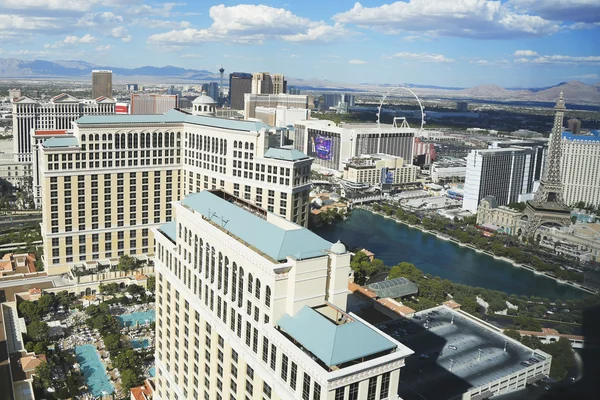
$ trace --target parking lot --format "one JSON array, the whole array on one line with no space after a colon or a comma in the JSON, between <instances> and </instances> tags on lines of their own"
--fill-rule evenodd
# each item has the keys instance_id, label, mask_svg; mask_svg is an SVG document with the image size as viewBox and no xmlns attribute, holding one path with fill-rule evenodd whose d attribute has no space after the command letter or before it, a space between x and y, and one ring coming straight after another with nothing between
<instances>
[{"instance_id":1,"label":"parking lot","mask_svg":"<svg viewBox=\"0 0 600 400\"><path fill-rule=\"evenodd\" d=\"M532 351L523 346L506 341L502 335L484 328L467 318L446 308L440 307L433 311L417 313L413 319L398 319L391 323L379 324L380 328L413 350L415 354L409 357L401 373L400 386L400 396L404 399L447 399L458 397L470 389L484 385L528 367L527 363L532 364L528 359L533 358Z\"/></svg>"}]
</instances>

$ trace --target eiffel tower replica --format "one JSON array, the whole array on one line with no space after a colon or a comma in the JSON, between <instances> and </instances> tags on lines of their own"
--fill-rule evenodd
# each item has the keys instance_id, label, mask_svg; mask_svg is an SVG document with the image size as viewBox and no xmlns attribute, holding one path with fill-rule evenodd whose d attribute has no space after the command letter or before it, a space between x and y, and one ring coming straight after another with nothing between
<instances>
[{"instance_id":1,"label":"eiffel tower replica","mask_svg":"<svg viewBox=\"0 0 600 400\"><path fill-rule=\"evenodd\" d=\"M554 123L549 142L548 151L540 184L534 195L533 200L527 202L526 208L523 213L523 219L527 221L526 227L523 236L527 239L532 239L540 226L545 224L565 226L571 225L570 213L571 209L564 203L563 196L563 185L561 181L560 167L561 155L561 146L564 112L566 109L562 91L555 107L555 116Z\"/></svg>"}]
</instances>

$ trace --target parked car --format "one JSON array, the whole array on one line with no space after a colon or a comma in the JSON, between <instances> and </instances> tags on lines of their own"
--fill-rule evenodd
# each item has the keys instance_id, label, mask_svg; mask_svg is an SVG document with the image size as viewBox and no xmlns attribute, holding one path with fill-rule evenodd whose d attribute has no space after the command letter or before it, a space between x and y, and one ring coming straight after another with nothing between
<instances>
[{"instance_id":1,"label":"parked car","mask_svg":"<svg viewBox=\"0 0 600 400\"><path fill-rule=\"evenodd\" d=\"M429 359L430 357L426 354L421 354L420 357L420 359Z\"/></svg>"},{"instance_id":2,"label":"parked car","mask_svg":"<svg viewBox=\"0 0 600 400\"><path fill-rule=\"evenodd\" d=\"M449 345L448 348L453 350L457 350L457 346L453 345Z\"/></svg>"},{"instance_id":3,"label":"parked car","mask_svg":"<svg viewBox=\"0 0 600 400\"><path fill-rule=\"evenodd\" d=\"M532 363L537 363L540 361L535 358L529 358L528 361Z\"/></svg>"}]
</instances>

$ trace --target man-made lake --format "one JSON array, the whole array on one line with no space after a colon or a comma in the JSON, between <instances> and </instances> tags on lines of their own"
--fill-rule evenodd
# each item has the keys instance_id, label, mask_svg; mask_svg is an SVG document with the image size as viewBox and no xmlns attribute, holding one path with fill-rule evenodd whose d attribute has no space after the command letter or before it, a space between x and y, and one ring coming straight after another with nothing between
<instances>
[{"instance_id":1,"label":"man-made lake","mask_svg":"<svg viewBox=\"0 0 600 400\"><path fill-rule=\"evenodd\" d=\"M552 299L574 299L584 297L586 293L564 284L560 284L554 280L513 265L448 241L440 239L433 235L361 209L355 209L347 220L315 229L315 233L332 242L340 240L351 248L356 247L365 248L372 252L388 266L394 266L403 261L415 264L422 271L459 283L502 291L511 294L545 297Z\"/></svg>"}]
</instances>

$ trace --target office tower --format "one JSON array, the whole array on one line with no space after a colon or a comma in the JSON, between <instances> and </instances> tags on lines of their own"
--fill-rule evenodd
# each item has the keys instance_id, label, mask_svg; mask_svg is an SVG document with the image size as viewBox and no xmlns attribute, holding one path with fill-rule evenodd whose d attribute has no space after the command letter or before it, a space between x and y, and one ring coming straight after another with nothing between
<instances>
[{"instance_id":1,"label":"office tower","mask_svg":"<svg viewBox=\"0 0 600 400\"><path fill-rule=\"evenodd\" d=\"M397 399L400 369L412 351L357 316L346 312L351 255L340 242L331 244L306 229L277 217L225 193L203 191L174 204L174 221L153 229L156 240L156 393L159 399Z\"/></svg>"},{"instance_id":2,"label":"office tower","mask_svg":"<svg viewBox=\"0 0 600 400\"><path fill-rule=\"evenodd\" d=\"M229 75L229 100L230 108L236 110L244 110L244 94L252 92L252 74L235 72Z\"/></svg>"},{"instance_id":3,"label":"office tower","mask_svg":"<svg viewBox=\"0 0 600 400\"><path fill-rule=\"evenodd\" d=\"M131 96L131 114L138 115L156 115L163 114L172 109L177 108L178 104L178 96L176 95L150 94L138 93L133 93Z\"/></svg>"},{"instance_id":4,"label":"office tower","mask_svg":"<svg viewBox=\"0 0 600 400\"><path fill-rule=\"evenodd\" d=\"M44 212L41 227L43 240L45 270L52 275L67 272L74 264L92 260L100 262L126 254L151 256L153 239L149 230L172 219L171 202L182 199L185 195L208 189L223 189L259 207L305 226L308 222L311 158L295 150L270 147L282 134L281 130L270 129L261 123L216 118L212 116L193 115L175 110L162 115L84 116L74 124L72 136L46 140L39 146L41 201ZM214 99L211 104L194 101L193 106L214 107Z\"/></svg>"},{"instance_id":5,"label":"office tower","mask_svg":"<svg viewBox=\"0 0 600 400\"><path fill-rule=\"evenodd\" d=\"M564 113L566 109L562 91L555 107L555 118L553 128L550 136L548 148L548 153L545 161L540 184L535 193L533 200L527 202L523 217L527 224L523 234L525 238L534 238L539 227L545 224L568 226L571 225L570 208L565 204L564 195L564 187L561 178L561 166L563 125ZM597 163L596 165L592 171L596 171Z\"/></svg>"},{"instance_id":6,"label":"office tower","mask_svg":"<svg viewBox=\"0 0 600 400\"><path fill-rule=\"evenodd\" d=\"M271 74L267 72L260 73L252 73L251 94L281 94L285 93L285 83L284 76L280 74Z\"/></svg>"},{"instance_id":7,"label":"office tower","mask_svg":"<svg viewBox=\"0 0 600 400\"><path fill-rule=\"evenodd\" d=\"M138 84L136 83L134 84L127 84L126 87L127 91L131 92L138 91Z\"/></svg>"},{"instance_id":8,"label":"office tower","mask_svg":"<svg viewBox=\"0 0 600 400\"><path fill-rule=\"evenodd\" d=\"M208 89L206 92L208 96L217 101L219 100L219 87L217 82L210 82L208 85Z\"/></svg>"},{"instance_id":9,"label":"office tower","mask_svg":"<svg viewBox=\"0 0 600 400\"><path fill-rule=\"evenodd\" d=\"M112 98L112 70L92 70L92 98L95 99L102 97Z\"/></svg>"},{"instance_id":10,"label":"office tower","mask_svg":"<svg viewBox=\"0 0 600 400\"><path fill-rule=\"evenodd\" d=\"M255 107L266 107L275 108L279 106L283 106L287 108L291 108L308 109L308 96L302 95L278 94L248 94L250 93L244 95L244 119L255 118Z\"/></svg>"},{"instance_id":11,"label":"office tower","mask_svg":"<svg viewBox=\"0 0 600 400\"><path fill-rule=\"evenodd\" d=\"M533 192L534 174L537 154L532 148L510 148L505 148L478 150L473 150L468 154L465 178L463 209L476 213L479 203L484 197L491 196L495 197L498 205L505 205L519 201L519 195Z\"/></svg>"},{"instance_id":12,"label":"office tower","mask_svg":"<svg viewBox=\"0 0 600 400\"><path fill-rule=\"evenodd\" d=\"M332 93L328 93L323 95L323 104L322 109L326 110L337 107L338 105L342 100L342 95L340 94Z\"/></svg>"},{"instance_id":13,"label":"office tower","mask_svg":"<svg viewBox=\"0 0 600 400\"><path fill-rule=\"evenodd\" d=\"M572 207L574 206L583 201L586 205L600 206L600 174L598 171L600 164L600 131L593 131L588 135L577 135L567 132L563 132L562 137L562 152L560 165L561 179L563 183L563 189L564 203Z\"/></svg>"},{"instance_id":14,"label":"office tower","mask_svg":"<svg viewBox=\"0 0 600 400\"><path fill-rule=\"evenodd\" d=\"M22 95L21 89L9 89L9 99L15 99L21 97Z\"/></svg>"},{"instance_id":15,"label":"office tower","mask_svg":"<svg viewBox=\"0 0 600 400\"><path fill-rule=\"evenodd\" d=\"M462 112L467 112L468 110L468 102L464 101L459 101L456 103L456 107L457 111Z\"/></svg>"},{"instance_id":16,"label":"office tower","mask_svg":"<svg viewBox=\"0 0 600 400\"><path fill-rule=\"evenodd\" d=\"M354 107L355 105L355 96L352 94L344 94L343 96L343 100L346 104L347 102L348 107Z\"/></svg>"},{"instance_id":17,"label":"office tower","mask_svg":"<svg viewBox=\"0 0 600 400\"><path fill-rule=\"evenodd\" d=\"M435 144L431 142L424 142L420 137L415 137L414 142L413 148L414 162L412 162L416 165L430 165L434 161L436 157Z\"/></svg>"},{"instance_id":18,"label":"office tower","mask_svg":"<svg viewBox=\"0 0 600 400\"><path fill-rule=\"evenodd\" d=\"M13 101L12 109L13 121L14 151L15 161L24 162L31 162L32 143L31 138L31 130L62 130L71 129L71 123L84 115L111 115L115 113L115 100L101 97L93 100L81 100L64 93L54 97L47 103L41 103L26 97L21 97Z\"/></svg>"},{"instance_id":19,"label":"office tower","mask_svg":"<svg viewBox=\"0 0 600 400\"><path fill-rule=\"evenodd\" d=\"M575 135L579 135L581 130L581 120L574 118L572 118L567 121L568 126L568 130L573 134Z\"/></svg>"},{"instance_id":20,"label":"office tower","mask_svg":"<svg viewBox=\"0 0 600 400\"><path fill-rule=\"evenodd\" d=\"M299 95L300 93L300 89L299 89L295 87L290 87L288 93L291 95Z\"/></svg>"},{"instance_id":21,"label":"office tower","mask_svg":"<svg viewBox=\"0 0 600 400\"><path fill-rule=\"evenodd\" d=\"M325 120L298 121L294 125L294 148L314 158L314 163L323 167L339 171L343 171L343 161L364 154L382 153L400 157L410 163L413 159L413 143L416 129L410 128L399 128L383 125L379 128L377 124L361 123L345 123L338 125L331 121Z\"/></svg>"}]
</instances>

